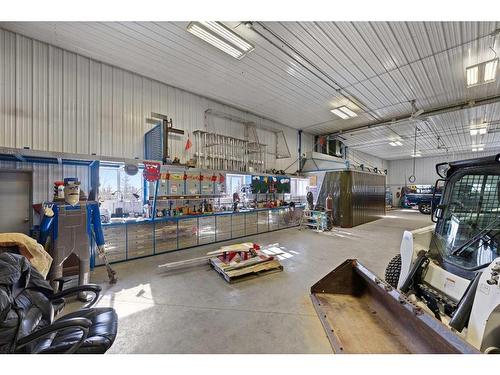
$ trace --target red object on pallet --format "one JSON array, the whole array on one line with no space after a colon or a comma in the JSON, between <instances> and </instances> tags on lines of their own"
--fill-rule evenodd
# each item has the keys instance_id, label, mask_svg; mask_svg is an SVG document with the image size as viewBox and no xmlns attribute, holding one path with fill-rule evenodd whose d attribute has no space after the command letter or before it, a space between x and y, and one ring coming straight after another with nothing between
<instances>
[{"instance_id":1,"label":"red object on pallet","mask_svg":"<svg viewBox=\"0 0 500 375\"><path fill-rule=\"evenodd\" d=\"M230 263L238 254L239 256L241 261L247 260L251 257L249 252L241 251L229 251L227 252L226 252L222 255L218 256L218 257L221 261L225 263Z\"/></svg>"}]
</instances>

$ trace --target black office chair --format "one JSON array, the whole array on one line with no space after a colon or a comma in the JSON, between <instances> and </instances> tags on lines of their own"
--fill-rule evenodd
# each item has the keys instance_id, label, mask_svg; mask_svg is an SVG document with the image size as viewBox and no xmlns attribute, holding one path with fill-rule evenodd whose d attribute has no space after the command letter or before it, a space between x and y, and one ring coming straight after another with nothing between
<instances>
[{"instance_id":1,"label":"black office chair","mask_svg":"<svg viewBox=\"0 0 500 375\"><path fill-rule=\"evenodd\" d=\"M117 314L113 308L91 308L97 301L101 288L96 285L88 285L78 286L54 293L49 283L34 269L25 257L15 254L5 253L0 255L0 353L78 353L99 354L104 353L112 346L117 334ZM62 315L66 298L77 295L82 292L92 293L93 297L84 308L68 314ZM56 315L61 317L55 320Z\"/></svg>"}]
</instances>

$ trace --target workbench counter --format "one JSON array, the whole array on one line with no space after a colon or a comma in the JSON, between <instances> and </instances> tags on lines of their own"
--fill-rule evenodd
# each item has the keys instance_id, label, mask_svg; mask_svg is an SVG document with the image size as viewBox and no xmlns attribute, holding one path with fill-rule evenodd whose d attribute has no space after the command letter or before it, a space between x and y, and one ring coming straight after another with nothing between
<instances>
[{"instance_id":1,"label":"workbench counter","mask_svg":"<svg viewBox=\"0 0 500 375\"><path fill-rule=\"evenodd\" d=\"M103 228L106 245L106 251L109 261L113 263L149 256L232 239L297 226L302 215L302 207L298 206L293 209L287 206L273 208L261 208L247 211L231 212L217 212L209 214L193 215L185 215L135 221L133 220L103 224ZM95 265L101 265L103 260L94 256Z\"/></svg>"}]
</instances>

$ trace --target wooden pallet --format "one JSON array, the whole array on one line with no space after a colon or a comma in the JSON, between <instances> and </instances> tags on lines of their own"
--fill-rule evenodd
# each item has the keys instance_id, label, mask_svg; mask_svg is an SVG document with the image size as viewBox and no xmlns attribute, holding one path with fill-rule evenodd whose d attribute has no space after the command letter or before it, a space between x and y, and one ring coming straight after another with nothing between
<instances>
[{"instance_id":1,"label":"wooden pallet","mask_svg":"<svg viewBox=\"0 0 500 375\"><path fill-rule=\"evenodd\" d=\"M215 257L209 259L209 263L213 269L219 273L228 283L232 283L245 280L252 278L258 277L263 275L282 271L283 267L280 263L278 259L275 259L244 268L226 271L223 266L224 264L219 258Z\"/></svg>"}]
</instances>

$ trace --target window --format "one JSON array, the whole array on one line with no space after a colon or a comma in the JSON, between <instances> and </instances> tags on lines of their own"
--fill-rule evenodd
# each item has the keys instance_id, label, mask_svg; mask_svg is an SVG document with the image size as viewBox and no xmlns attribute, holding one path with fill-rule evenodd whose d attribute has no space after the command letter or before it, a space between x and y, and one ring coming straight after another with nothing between
<instances>
[{"instance_id":1,"label":"window","mask_svg":"<svg viewBox=\"0 0 500 375\"><path fill-rule=\"evenodd\" d=\"M500 183L500 178L499 174L478 173L476 174L465 174L449 182L449 186L442 220L438 225L431 247L439 251L447 261L463 268L471 270L479 268L495 259L500 253L500 232L498 228L500 205L498 190ZM470 244L470 240L477 235L480 237Z\"/></svg>"},{"instance_id":2,"label":"window","mask_svg":"<svg viewBox=\"0 0 500 375\"><path fill-rule=\"evenodd\" d=\"M226 177L226 190L228 195L232 196L232 194L236 193L241 194L242 192L242 187L246 186L250 186L250 182L247 180L251 179L251 176L234 174L227 174Z\"/></svg>"},{"instance_id":3,"label":"window","mask_svg":"<svg viewBox=\"0 0 500 375\"><path fill-rule=\"evenodd\" d=\"M132 176L126 174L123 167L101 167L99 177L100 181L99 192L99 198L101 213L101 218L104 222L108 222L111 218L138 217L143 215L143 181L142 168L136 175Z\"/></svg>"},{"instance_id":4,"label":"window","mask_svg":"<svg viewBox=\"0 0 500 375\"><path fill-rule=\"evenodd\" d=\"M309 186L309 178L291 178L291 199L295 201L305 201L305 197L307 193L307 189Z\"/></svg>"}]
</instances>

